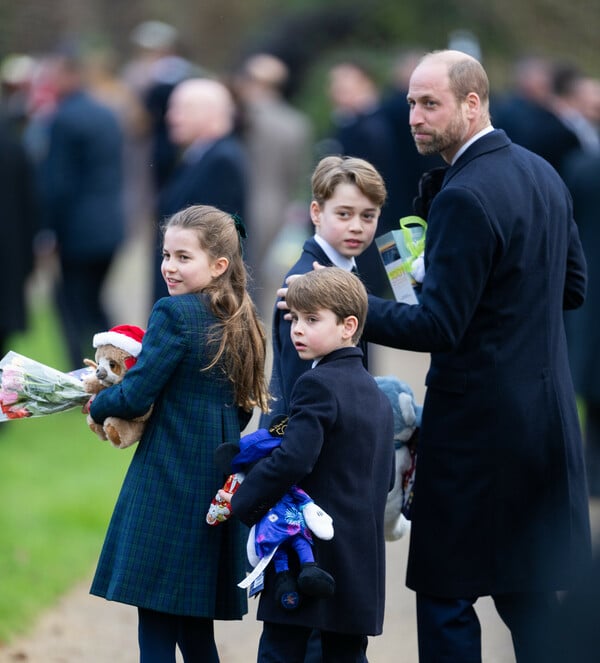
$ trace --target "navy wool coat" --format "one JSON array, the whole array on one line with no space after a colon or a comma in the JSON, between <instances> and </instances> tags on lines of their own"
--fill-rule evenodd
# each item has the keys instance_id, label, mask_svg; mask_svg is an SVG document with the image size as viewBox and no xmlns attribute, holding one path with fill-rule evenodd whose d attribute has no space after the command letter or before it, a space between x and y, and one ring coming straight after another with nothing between
<instances>
[{"instance_id":1,"label":"navy wool coat","mask_svg":"<svg viewBox=\"0 0 600 663\"><path fill-rule=\"evenodd\" d=\"M116 601L167 613L219 619L240 619L247 609L245 592L235 586L245 572L245 544L247 529L234 519L211 527L204 520L211 500L224 482L224 475L214 466L213 451L222 442L238 443L240 431L238 409L233 403L232 387L219 368L203 372L210 358L207 348L207 332L215 320L202 295L188 294L160 299L153 308L138 360L120 384L101 391L91 405L91 416L100 423L109 415L131 418L141 415L154 403L154 410L134 454L114 510L91 589L91 593Z\"/></svg>"},{"instance_id":2,"label":"navy wool coat","mask_svg":"<svg viewBox=\"0 0 600 663\"><path fill-rule=\"evenodd\" d=\"M407 579L408 586L421 593L444 597L465 597L512 592L557 590L567 586L590 553L589 518L581 438L567 353L562 309L580 306L584 299L586 267L568 193L558 174L542 158L510 142L503 131L494 131L474 142L449 170L430 210L425 258L426 272L420 304L413 307L370 298L367 327L372 341L395 347L432 353L422 420Z\"/></svg>"},{"instance_id":3,"label":"navy wool coat","mask_svg":"<svg viewBox=\"0 0 600 663\"><path fill-rule=\"evenodd\" d=\"M314 538L315 561L335 578L336 588L333 597L317 599L305 597L297 610L286 611L275 601L273 591L274 575L273 564L268 565L257 615L260 620L283 624L290 624L343 633L376 635L382 631L385 595L385 548L383 518L387 495L393 483L394 463L393 416L389 402L363 366L361 350L353 347L336 350L323 358L315 368L304 373L297 381L292 393L289 423L280 447L253 468L232 498L232 512L249 525L256 523L294 483L299 485L333 518L334 536L329 542Z\"/></svg>"}]
</instances>

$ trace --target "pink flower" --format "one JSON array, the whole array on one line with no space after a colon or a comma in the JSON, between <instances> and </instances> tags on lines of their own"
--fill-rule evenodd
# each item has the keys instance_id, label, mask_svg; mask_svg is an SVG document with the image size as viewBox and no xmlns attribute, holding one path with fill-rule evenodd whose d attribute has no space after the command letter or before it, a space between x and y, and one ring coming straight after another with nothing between
<instances>
[{"instance_id":1,"label":"pink flower","mask_svg":"<svg viewBox=\"0 0 600 663\"><path fill-rule=\"evenodd\" d=\"M5 405L9 405L18 402L19 394L15 391L7 391L6 385L2 384L2 388L0 390L0 402Z\"/></svg>"},{"instance_id":2,"label":"pink flower","mask_svg":"<svg viewBox=\"0 0 600 663\"><path fill-rule=\"evenodd\" d=\"M24 376L22 370L9 365L2 368L2 388L7 390L22 391L24 384Z\"/></svg>"}]
</instances>

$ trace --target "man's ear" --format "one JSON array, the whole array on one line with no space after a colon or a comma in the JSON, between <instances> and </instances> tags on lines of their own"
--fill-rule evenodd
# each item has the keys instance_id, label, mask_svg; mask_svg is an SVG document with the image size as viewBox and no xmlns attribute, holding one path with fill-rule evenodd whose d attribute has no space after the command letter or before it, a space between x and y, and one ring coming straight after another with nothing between
<instances>
[{"instance_id":1,"label":"man's ear","mask_svg":"<svg viewBox=\"0 0 600 663\"><path fill-rule=\"evenodd\" d=\"M358 320L356 316L351 315L344 318L343 323L343 336L345 339L349 338L351 339L355 334L358 328Z\"/></svg>"},{"instance_id":2,"label":"man's ear","mask_svg":"<svg viewBox=\"0 0 600 663\"><path fill-rule=\"evenodd\" d=\"M465 101L467 105L467 113L469 118L471 118L478 114L480 109L481 103L479 96L475 92L471 92L466 96Z\"/></svg>"}]
</instances>

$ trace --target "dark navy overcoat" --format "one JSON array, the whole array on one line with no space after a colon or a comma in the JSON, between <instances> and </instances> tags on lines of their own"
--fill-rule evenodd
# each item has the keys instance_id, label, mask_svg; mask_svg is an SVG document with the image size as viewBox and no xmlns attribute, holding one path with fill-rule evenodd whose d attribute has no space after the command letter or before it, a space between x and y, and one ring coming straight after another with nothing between
<instances>
[{"instance_id":1,"label":"dark navy overcoat","mask_svg":"<svg viewBox=\"0 0 600 663\"><path fill-rule=\"evenodd\" d=\"M298 484L333 518L334 536L330 541L315 540L314 550L317 562L335 578L335 593L331 598L312 599L305 597L299 609L286 611L275 601L273 590L273 563L268 566L257 615L260 620L284 624L293 624L335 632L376 635L382 631L385 594L385 548L383 518L387 495L393 483L394 463L393 416L389 402L362 364L362 351L357 348L343 348L330 353L313 369L305 372L298 379L292 391L289 423L280 447L251 470L232 499L233 512L247 524L254 524L294 484Z\"/></svg>"},{"instance_id":2,"label":"dark navy overcoat","mask_svg":"<svg viewBox=\"0 0 600 663\"><path fill-rule=\"evenodd\" d=\"M407 584L416 591L434 596L467 597L508 592L557 590L567 586L590 552L589 516L580 431L568 360L562 309L580 306L584 299L586 267L565 184L545 160L510 142L503 131L494 131L474 142L449 170L429 213L425 260L427 268L420 305L411 306L370 298L367 328L371 340L403 349L432 353L420 433Z\"/></svg>"},{"instance_id":3,"label":"dark navy overcoat","mask_svg":"<svg viewBox=\"0 0 600 663\"><path fill-rule=\"evenodd\" d=\"M99 422L111 415L128 418L141 415L154 403L154 410L134 454L114 510L91 589L92 593L108 599L167 613L219 619L239 619L246 613L246 593L235 585L245 573L245 546L248 530L235 519L211 527L204 520L211 500L224 482L224 475L214 466L213 451L222 442L238 443L240 432L238 409L233 403L232 387L219 368L203 371L210 358L207 348L207 330L216 322L201 295L189 294L162 298L153 306L139 359L120 384L102 391L93 402L90 414Z\"/></svg>"}]
</instances>

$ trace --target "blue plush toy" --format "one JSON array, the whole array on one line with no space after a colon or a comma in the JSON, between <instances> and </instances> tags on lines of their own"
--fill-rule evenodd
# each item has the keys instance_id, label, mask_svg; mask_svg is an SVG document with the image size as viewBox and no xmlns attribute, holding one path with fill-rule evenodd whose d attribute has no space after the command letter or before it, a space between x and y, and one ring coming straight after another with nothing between
<instances>
[{"instance_id":1,"label":"blue plush toy","mask_svg":"<svg viewBox=\"0 0 600 663\"><path fill-rule=\"evenodd\" d=\"M251 528L247 548L249 562L256 569L238 586L249 587L272 559L275 569L275 593L281 606L287 610L295 609L301 603L301 596L326 597L333 593L335 586L334 578L316 564L312 548L313 544L312 535L327 541L333 537L332 519L298 486L292 486L288 492ZM281 438L285 430L286 420L279 420L266 429L262 428L241 438L239 446L230 444L221 444L215 455L217 463L225 470L232 473L224 488L225 492L234 492L251 466L259 460L269 455L281 442ZM217 514L215 504L219 500L217 495L207 515L207 523L217 524L231 515L229 505L224 504L221 518ZM289 555L292 551L297 555L300 570L297 576L291 572L289 565Z\"/></svg>"},{"instance_id":2,"label":"blue plush toy","mask_svg":"<svg viewBox=\"0 0 600 663\"><path fill-rule=\"evenodd\" d=\"M417 405L413 392L409 385L394 376L376 376L375 380L392 405L394 417L394 428L396 476L394 488L389 493L385 511L384 526L386 540L393 541L403 537L410 529L410 510L413 494L412 489L414 481L416 460L416 443L421 422L422 406Z\"/></svg>"}]
</instances>

